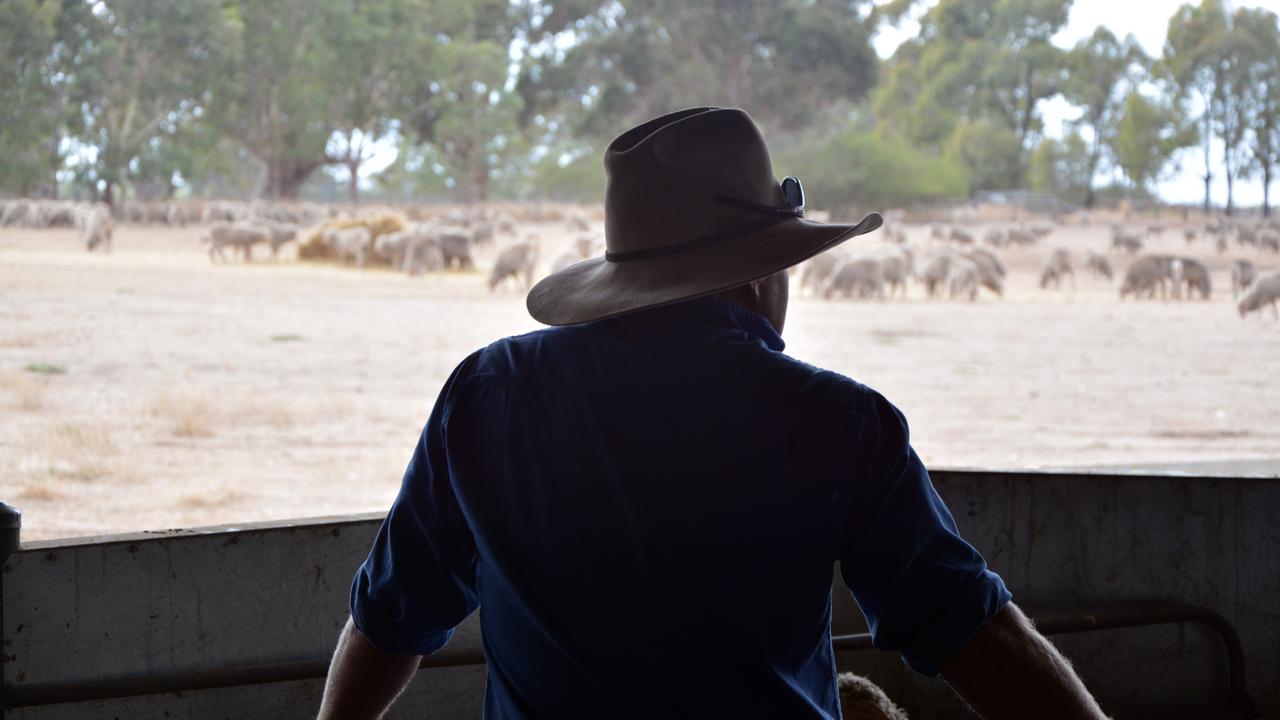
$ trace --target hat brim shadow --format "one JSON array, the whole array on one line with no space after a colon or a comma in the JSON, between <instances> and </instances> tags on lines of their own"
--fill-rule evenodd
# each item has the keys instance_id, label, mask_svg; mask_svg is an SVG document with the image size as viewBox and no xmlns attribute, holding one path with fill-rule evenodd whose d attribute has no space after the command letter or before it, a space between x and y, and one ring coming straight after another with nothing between
<instances>
[{"instance_id":1,"label":"hat brim shadow","mask_svg":"<svg viewBox=\"0 0 1280 720\"><path fill-rule=\"evenodd\" d=\"M768 276L804 261L853 237L873 231L882 225L882 217L876 213L870 213L855 225L817 223L799 218L784 221L768 228L674 255L610 263L602 257L583 261L544 278L530 290L526 302L529 313L538 321L551 326L568 325L604 319L724 291Z\"/></svg>"}]
</instances>

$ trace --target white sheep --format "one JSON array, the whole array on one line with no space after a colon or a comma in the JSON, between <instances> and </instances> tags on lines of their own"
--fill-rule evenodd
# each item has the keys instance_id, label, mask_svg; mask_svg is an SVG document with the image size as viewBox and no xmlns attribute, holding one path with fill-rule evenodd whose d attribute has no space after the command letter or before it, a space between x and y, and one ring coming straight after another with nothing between
<instances>
[{"instance_id":1,"label":"white sheep","mask_svg":"<svg viewBox=\"0 0 1280 720\"><path fill-rule=\"evenodd\" d=\"M87 251L92 251L100 247L105 251L110 251L112 247L113 222L109 211L104 207L94 207L87 215L84 222L83 238Z\"/></svg>"},{"instance_id":2,"label":"white sheep","mask_svg":"<svg viewBox=\"0 0 1280 720\"><path fill-rule=\"evenodd\" d=\"M1062 280L1065 276L1070 276L1073 290L1075 286L1075 278L1072 259L1069 251L1064 248L1057 248L1050 255L1042 269L1039 284L1042 289L1047 289L1051 284L1056 289L1060 288Z\"/></svg>"},{"instance_id":3,"label":"white sheep","mask_svg":"<svg viewBox=\"0 0 1280 720\"><path fill-rule=\"evenodd\" d=\"M489 291L493 292L504 280L509 278L518 282L523 277L526 290L532 285L532 281L539 254L539 247L536 236L529 241L517 243L506 248L498 255L490 274L488 281Z\"/></svg>"},{"instance_id":4,"label":"white sheep","mask_svg":"<svg viewBox=\"0 0 1280 720\"><path fill-rule=\"evenodd\" d=\"M271 231L267 228L247 222L230 223L220 222L212 224L202 240L209 244L208 253L211 261L224 260L223 247L230 247L240 250L246 262L252 258L252 246L259 243L269 243L271 239Z\"/></svg>"},{"instance_id":5,"label":"white sheep","mask_svg":"<svg viewBox=\"0 0 1280 720\"><path fill-rule=\"evenodd\" d=\"M1277 302L1280 298L1280 270L1275 270L1259 276L1254 281L1245 291L1238 303L1238 312L1242 318L1249 312L1257 311L1269 304L1272 308L1274 317L1280 320L1280 312L1277 308Z\"/></svg>"},{"instance_id":6,"label":"white sheep","mask_svg":"<svg viewBox=\"0 0 1280 720\"><path fill-rule=\"evenodd\" d=\"M949 268L946 283L951 299L967 298L970 302L976 301L979 286L982 279L982 274L978 265L971 259L962 256L953 258Z\"/></svg>"},{"instance_id":7,"label":"white sheep","mask_svg":"<svg viewBox=\"0 0 1280 720\"><path fill-rule=\"evenodd\" d=\"M880 258L862 257L843 262L831 275L822 290L822 297L830 300L838 291L847 298L855 295L860 298L884 298L883 268Z\"/></svg>"},{"instance_id":8,"label":"white sheep","mask_svg":"<svg viewBox=\"0 0 1280 720\"><path fill-rule=\"evenodd\" d=\"M1252 262L1248 260L1238 260L1233 263L1232 270L1232 289L1233 297L1238 297L1238 295L1250 286L1257 276L1257 272Z\"/></svg>"}]
</instances>

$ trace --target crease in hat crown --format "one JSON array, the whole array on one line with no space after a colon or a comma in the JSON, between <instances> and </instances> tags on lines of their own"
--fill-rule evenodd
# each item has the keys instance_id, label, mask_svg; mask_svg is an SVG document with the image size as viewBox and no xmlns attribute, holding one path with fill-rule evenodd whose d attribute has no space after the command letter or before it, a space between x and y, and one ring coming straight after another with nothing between
<instances>
[{"instance_id":1,"label":"crease in hat crown","mask_svg":"<svg viewBox=\"0 0 1280 720\"><path fill-rule=\"evenodd\" d=\"M606 151L604 161L607 176L605 233L606 247L614 255L680 244L735 227L745 230L760 224L760 219L738 208L715 201L720 194L764 205L781 206L786 202L773 172L771 159L763 138L748 114L740 109L701 107L680 111L651 120L617 137Z\"/></svg>"}]
</instances>

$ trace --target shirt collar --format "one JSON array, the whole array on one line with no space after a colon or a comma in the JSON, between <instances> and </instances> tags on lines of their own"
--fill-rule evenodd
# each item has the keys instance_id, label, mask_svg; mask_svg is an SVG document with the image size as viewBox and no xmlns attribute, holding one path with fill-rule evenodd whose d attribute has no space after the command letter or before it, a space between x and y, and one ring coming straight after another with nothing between
<instances>
[{"instance_id":1,"label":"shirt collar","mask_svg":"<svg viewBox=\"0 0 1280 720\"><path fill-rule=\"evenodd\" d=\"M762 341L773 351L782 352L785 348L785 343L770 321L762 315L739 304L717 296L706 296L681 303L701 318L718 324L726 322L732 327L740 330Z\"/></svg>"}]
</instances>

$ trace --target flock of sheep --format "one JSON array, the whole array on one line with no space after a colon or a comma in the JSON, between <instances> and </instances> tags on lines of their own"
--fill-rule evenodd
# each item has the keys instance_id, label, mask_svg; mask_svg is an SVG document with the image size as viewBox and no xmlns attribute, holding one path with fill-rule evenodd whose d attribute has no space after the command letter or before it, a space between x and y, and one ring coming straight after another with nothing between
<instances>
[{"instance_id":1,"label":"flock of sheep","mask_svg":"<svg viewBox=\"0 0 1280 720\"><path fill-rule=\"evenodd\" d=\"M228 261L227 248L247 262L257 247L267 248L274 259L289 242L297 244L299 258L334 261L356 267L381 266L416 276L428 273L475 270L477 252L492 257L487 283L492 292L508 281L526 288L534 282L544 253L540 236L528 232L520 239L519 227L532 223L560 223L571 240L546 265L550 273L603 252L603 238L583 211L528 206L453 208L424 206L354 208L325 204L213 201L197 206L175 202L124 202L114 211L103 203L21 199L0 201L0 227L79 228L87 250L111 250L114 222L167 226L204 225L203 240L211 262ZM1009 269L999 254L1011 248L1032 249L1042 246L1058 227L1049 223L990 225L967 224L918 226L910 231L923 242L909 242L907 223L889 222L879 233L886 243L852 252L843 246L814 257L798 268L800 293L823 298L884 299L906 296L909 283L918 282L929 299L975 300L984 292L1003 297ZM1280 253L1280 222L1216 219L1204 226L1152 224L1141 226L1112 225L1109 253L1087 250L1080 255L1063 246L1050 249L1041 267L1038 286L1049 291L1076 284L1076 271L1107 282L1114 281L1113 257L1132 257L1118 283L1119 298L1209 299L1214 291L1208 266L1195 257L1163 253L1142 253L1146 244L1171 232L1179 232L1189 246L1202 239L1212 242L1220 255L1234 246ZM1280 319L1280 269L1261 273L1249 260L1239 259L1231 267L1232 292L1241 316L1269 306Z\"/></svg>"},{"instance_id":2,"label":"flock of sheep","mask_svg":"<svg viewBox=\"0 0 1280 720\"><path fill-rule=\"evenodd\" d=\"M1055 231L1050 224L991 226L981 233L967 226L929 226L924 246L909 242L907 226L895 222L882 229L887 244L851 251L842 246L812 258L799 268L799 292L823 298L881 299L906 296L908 281L918 281L927 297L974 301L984 289L999 298L1004 295L1008 268L998 252L1011 247L1037 247ZM1120 299L1210 299L1213 290L1210 271L1205 263L1194 257L1157 253L1141 254L1146 241L1159 238L1171 228L1156 224L1140 229L1115 224L1111 229L1111 253L1133 256L1118 285ZM1280 253L1280 223L1217 221L1201 229L1182 227L1188 245L1202 237L1212 238L1219 253L1227 252L1232 241L1238 246ZM1039 287L1046 290L1060 290L1066 281L1075 287L1077 266L1087 275L1110 282L1115 276L1111 259L1106 253L1089 250L1078 256L1066 247L1052 248L1040 268ZM1259 272L1249 260L1239 259L1232 265L1232 289L1241 316L1269 305L1279 319L1280 271Z\"/></svg>"}]
</instances>

